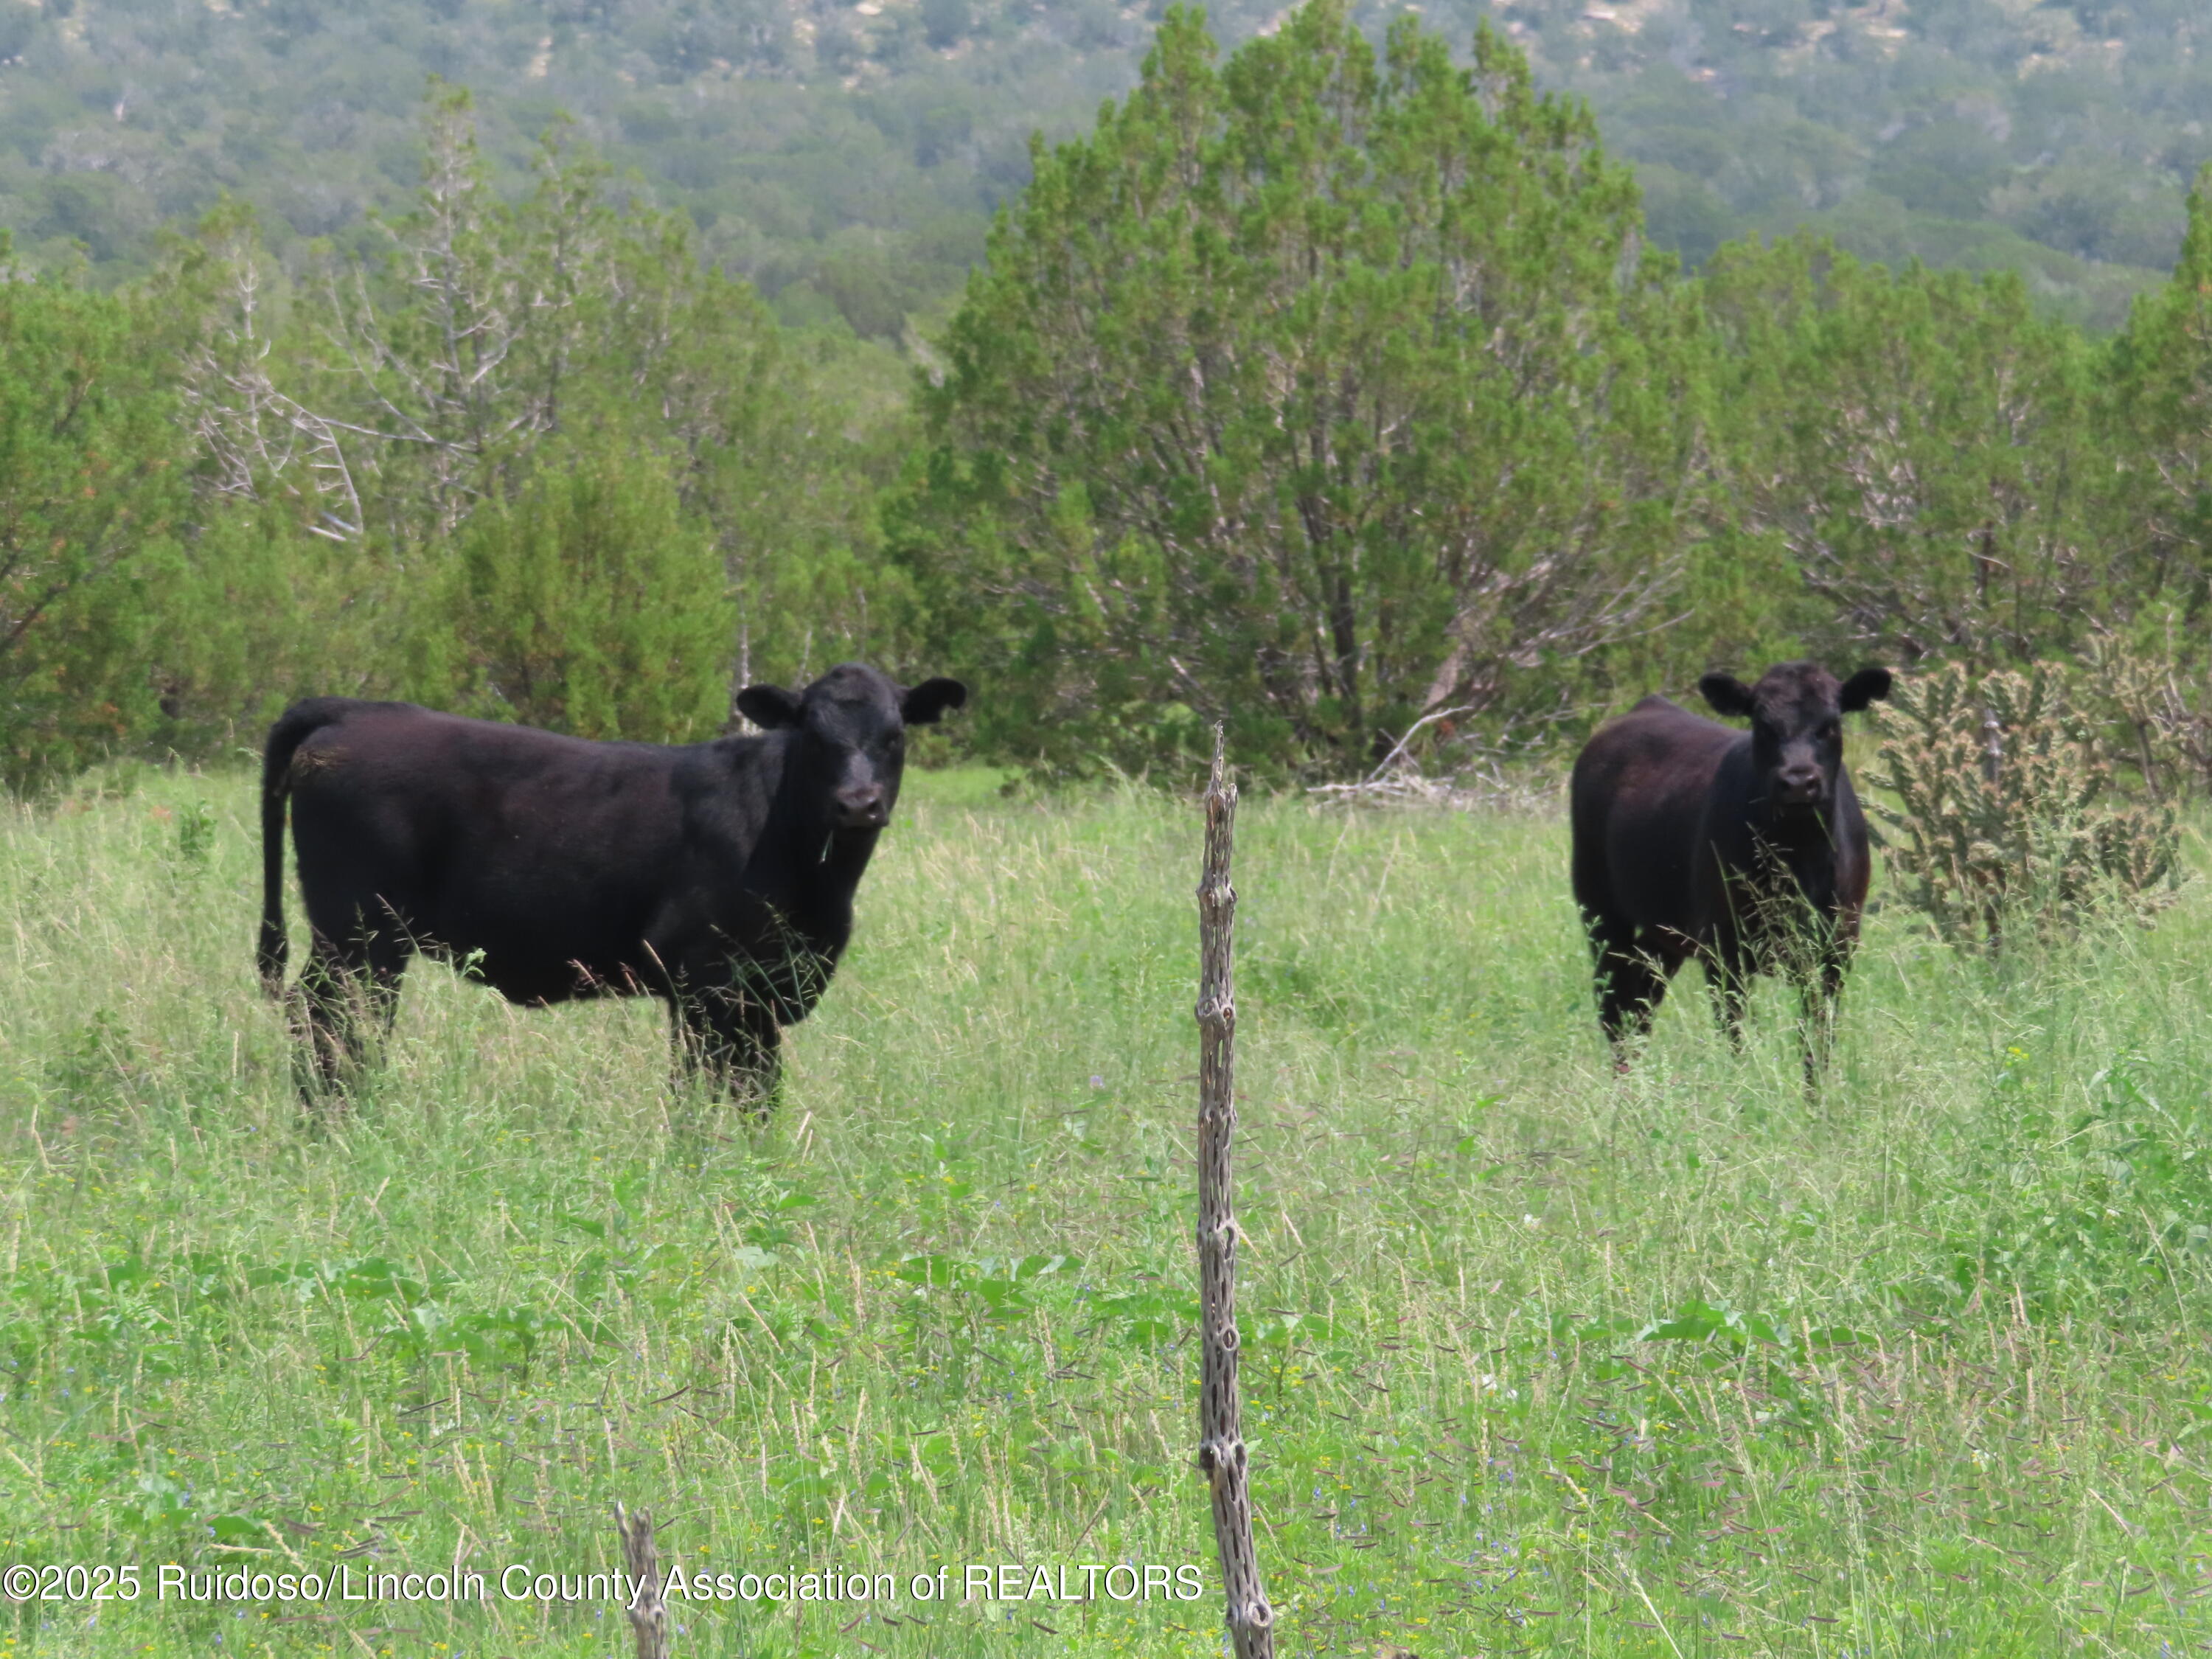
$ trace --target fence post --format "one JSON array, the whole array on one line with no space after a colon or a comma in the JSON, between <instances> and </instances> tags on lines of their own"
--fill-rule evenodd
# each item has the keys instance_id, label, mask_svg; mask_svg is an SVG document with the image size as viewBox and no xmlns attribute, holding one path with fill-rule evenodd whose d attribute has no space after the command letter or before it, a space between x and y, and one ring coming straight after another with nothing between
<instances>
[{"instance_id":1,"label":"fence post","mask_svg":"<svg viewBox=\"0 0 2212 1659\"><path fill-rule=\"evenodd\" d=\"M613 1508L625 1565L633 1590L624 1607L635 1634L636 1659L668 1659L668 1618L662 1595L651 1514L647 1510L629 1510L618 1501Z\"/></svg>"},{"instance_id":2,"label":"fence post","mask_svg":"<svg viewBox=\"0 0 2212 1659\"><path fill-rule=\"evenodd\" d=\"M1200 988L1195 1013L1200 1036L1198 1251L1200 1273L1202 1377L1198 1468L1208 1479L1226 1603L1226 1619L1237 1659L1273 1659L1273 1613L1261 1585L1253 1534L1247 1448L1241 1433L1235 1291L1237 1226L1233 1213L1231 1150L1236 1116L1233 1088L1233 922L1235 896L1230 879L1237 793L1225 779L1223 728L1217 726L1206 810L1205 860L1198 897L1201 957Z\"/></svg>"}]
</instances>

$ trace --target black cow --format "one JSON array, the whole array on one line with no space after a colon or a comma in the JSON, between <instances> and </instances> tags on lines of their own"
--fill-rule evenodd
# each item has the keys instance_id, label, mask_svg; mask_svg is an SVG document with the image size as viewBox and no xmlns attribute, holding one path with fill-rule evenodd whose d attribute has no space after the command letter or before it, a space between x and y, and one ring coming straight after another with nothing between
<instances>
[{"instance_id":1,"label":"black cow","mask_svg":"<svg viewBox=\"0 0 2212 1659\"><path fill-rule=\"evenodd\" d=\"M876 670L850 664L832 669L800 694L759 684L741 692L737 707L766 732L680 747L589 741L397 703L320 697L294 705L270 730L263 775L265 899L257 960L265 988L282 996L288 945L283 915L283 841L288 795L313 951L294 993L295 1024L308 1044L308 1091L342 1083L364 1058L363 1014L389 1027L406 962L417 951L441 957L523 1006L645 993L667 1000L678 1056L733 1096L763 1107L775 1085L781 1027L804 1018L821 995L852 933L854 896L901 787L905 726L932 722L967 697L960 682L937 678L905 690Z\"/></svg>"},{"instance_id":2,"label":"black cow","mask_svg":"<svg viewBox=\"0 0 2212 1659\"><path fill-rule=\"evenodd\" d=\"M1843 763L1842 715L1887 696L1893 678L1886 668L1864 667L1844 683L1809 661L1772 666L1753 688L1724 673L1706 674L1698 689L1718 714L1751 720L1748 733L1715 723L1655 694L1595 733L1577 757L1571 783L1573 889L1592 940L1601 1024L1625 1066L1624 1045L1647 1029L1674 972L1692 955L1704 964L1723 1028L1737 1044L1748 977L1762 969L1787 969L1800 985L1808 1085L1818 1079L1868 885L1870 865L1866 821Z\"/></svg>"}]
</instances>

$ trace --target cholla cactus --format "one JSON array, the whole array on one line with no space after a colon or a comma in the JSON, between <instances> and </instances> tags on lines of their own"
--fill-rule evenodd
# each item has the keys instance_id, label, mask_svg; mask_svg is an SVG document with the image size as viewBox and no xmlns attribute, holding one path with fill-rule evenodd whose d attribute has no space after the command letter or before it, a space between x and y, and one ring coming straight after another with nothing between
<instances>
[{"instance_id":1,"label":"cholla cactus","mask_svg":"<svg viewBox=\"0 0 2212 1659\"><path fill-rule=\"evenodd\" d=\"M2191 662L2181 647L2178 620L2169 614L2163 641L2133 645L2112 636L2092 640L2083 657L2081 688L2085 703L2104 715L2118 758L2140 771L2145 788L2156 799L2212 789L2212 671L2200 651Z\"/></svg>"},{"instance_id":2,"label":"cholla cactus","mask_svg":"<svg viewBox=\"0 0 2212 1659\"><path fill-rule=\"evenodd\" d=\"M1872 784L1895 795L1897 805L1875 804L1875 813L1898 833L1882 837L1905 895L1953 942L1984 941L1994 951L2021 924L2043 934L2069 930L2091 913L2115 908L2145 917L2170 902L2180 884L2178 833L2171 808L2100 805L2112 776L2068 699L2062 670L2045 662L2026 673L1999 670L1976 678L1958 664L1896 686L1887 704L1874 710L1882 742Z\"/></svg>"}]
</instances>

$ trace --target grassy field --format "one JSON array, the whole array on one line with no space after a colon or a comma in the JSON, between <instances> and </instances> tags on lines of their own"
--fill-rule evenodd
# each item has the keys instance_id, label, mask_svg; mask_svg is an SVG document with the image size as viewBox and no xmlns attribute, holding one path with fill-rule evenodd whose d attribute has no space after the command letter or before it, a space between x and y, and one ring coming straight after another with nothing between
<instances>
[{"instance_id":1,"label":"grassy field","mask_svg":"<svg viewBox=\"0 0 2212 1659\"><path fill-rule=\"evenodd\" d=\"M503 1569L580 1576L615 1565L611 1502L650 1504L686 1573L894 1573L891 1601L678 1601L678 1656L1214 1655L1222 1650L1211 1529L1194 1472L1194 804L1135 791L1036 804L999 801L970 775L916 777L862 892L858 941L817 1018L794 1033L783 1109L764 1132L695 1116L667 1091L664 1028L650 1005L520 1013L436 969L411 975L387 1068L342 1123L301 1121L279 1023L250 970L258 854L246 776L148 775L0 821L1 1564L141 1565L137 1601L35 1601L0 1610L0 1654L627 1655L618 1607L502 1595ZM1747 1053L1730 1054L1691 974L1632 1077L1615 1079L1596 1036L1556 814L1362 813L1249 799L1237 847L1245 1365L1262 1562L1287 1655L2156 1655L2212 1646L2212 884L2199 881L2157 927L1996 966L1936 945L1900 908L1877 912L1848 994L1833 1086L1808 1104L1781 990L1761 993ZM441 1571L484 1573L488 1601L193 1603L155 1593L160 1564L319 1576ZM969 1565L1046 1565L1072 1599L962 1599ZM1192 1565L1205 1598L1115 1594ZM945 1569L947 1596L917 1601L912 1581Z\"/></svg>"}]
</instances>

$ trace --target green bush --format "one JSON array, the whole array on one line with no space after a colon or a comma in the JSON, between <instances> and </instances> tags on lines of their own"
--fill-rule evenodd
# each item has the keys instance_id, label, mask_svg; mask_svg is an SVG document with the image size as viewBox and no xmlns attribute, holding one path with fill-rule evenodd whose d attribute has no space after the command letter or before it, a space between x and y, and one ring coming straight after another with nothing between
<instances>
[{"instance_id":1,"label":"green bush","mask_svg":"<svg viewBox=\"0 0 2212 1659\"><path fill-rule=\"evenodd\" d=\"M447 625L420 640L417 694L425 700L593 738L680 743L714 734L726 713L736 625L721 560L700 526L683 514L673 483L650 454L618 453L554 458L512 503L481 507L463 529L446 576Z\"/></svg>"},{"instance_id":2,"label":"green bush","mask_svg":"<svg viewBox=\"0 0 2212 1659\"><path fill-rule=\"evenodd\" d=\"M18 787L74 770L103 750L136 739L155 719L155 690L143 669L143 651L155 625L149 593L175 556L175 530L186 501L185 434L178 423L156 319L137 300L92 293L64 280L17 281L0 242L0 783Z\"/></svg>"},{"instance_id":3,"label":"green bush","mask_svg":"<svg viewBox=\"0 0 2212 1659\"><path fill-rule=\"evenodd\" d=\"M159 746L182 756L201 757L258 742L261 726L297 694L361 690L358 619L348 627L349 598L358 592L361 561L352 550L306 536L285 511L264 504L212 502L147 596L161 622L158 635L146 642L146 670L158 697L159 717L149 734Z\"/></svg>"}]
</instances>

